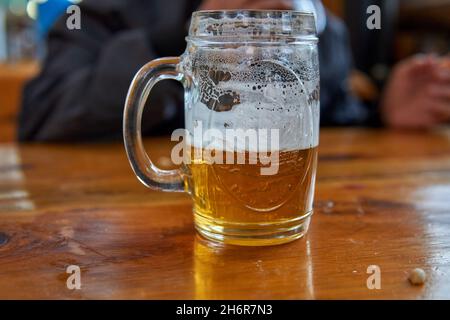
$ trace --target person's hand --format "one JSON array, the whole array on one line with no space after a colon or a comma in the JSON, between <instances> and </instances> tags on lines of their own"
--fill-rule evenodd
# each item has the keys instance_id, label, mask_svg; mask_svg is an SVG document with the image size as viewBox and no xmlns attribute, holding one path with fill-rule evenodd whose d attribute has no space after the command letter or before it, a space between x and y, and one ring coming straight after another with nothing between
<instances>
[{"instance_id":1,"label":"person's hand","mask_svg":"<svg viewBox=\"0 0 450 320\"><path fill-rule=\"evenodd\" d=\"M395 67L385 91L381 105L382 117L384 121L389 127L398 128L422 129L429 128L444 123L450 123L450 58L438 58L430 56L417 56L404 61L400 63Z\"/></svg>"},{"instance_id":2,"label":"person's hand","mask_svg":"<svg viewBox=\"0 0 450 320\"><path fill-rule=\"evenodd\" d=\"M199 9L202 10L223 10L244 9L277 10L292 10L292 0L204 0L201 5Z\"/></svg>"}]
</instances>

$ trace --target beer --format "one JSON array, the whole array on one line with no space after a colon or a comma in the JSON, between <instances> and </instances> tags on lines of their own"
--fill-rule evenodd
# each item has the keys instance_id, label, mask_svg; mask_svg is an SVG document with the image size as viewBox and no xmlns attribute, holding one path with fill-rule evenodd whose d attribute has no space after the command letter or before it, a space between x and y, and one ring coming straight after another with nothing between
<instances>
[{"instance_id":1,"label":"beer","mask_svg":"<svg viewBox=\"0 0 450 320\"><path fill-rule=\"evenodd\" d=\"M261 175L262 164L259 160L256 164L249 164L251 156L260 159L260 154L246 151L242 154L235 152L231 156L235 159L242 157L247 161L243 164L222 164L212 163L204 156L198 158L197 154L206 155L205 151L192 147L190 164L186 165L186 189L190 192L194 202L194 215L197 229L205 237L241 245L260 245L286 242L302 236L306 230L312 210L312 205L317 157L317 147L301 150L278 151L278 173L271 175ZM223 159L230 156L229 152L214 150L223 153ZM286 236L286 230L292 230L292 237ZM277 233L283 233L283 237L277 238Z\"/></svg>"}]
</instances>

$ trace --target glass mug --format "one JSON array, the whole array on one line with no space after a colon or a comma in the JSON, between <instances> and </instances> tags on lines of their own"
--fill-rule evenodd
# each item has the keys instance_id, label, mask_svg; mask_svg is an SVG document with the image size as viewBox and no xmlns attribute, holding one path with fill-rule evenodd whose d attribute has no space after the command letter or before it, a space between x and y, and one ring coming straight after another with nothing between
<instances>
[{"instance_id":1,"label":"glass mug","mask_svg":"<svg viewBox=\"0 0 450 320\"><path fill-rule=\"evenodd\" d=\"M193 199L193 210L196 229L203 236L211 240L240 245L268 245L284 243L300 238L307 232L312 212L319 136L319 67L315 21L312 13L292 11L262 11L240 10L236 11L199 11L193 13L185 53L180 57L162 58L150 62L141 69L134 78L127 97L124 114L124 140L127 154L133 170L141 182L149 188L165 191L187 191ZM183 84L185 91L185 133L183 137L182 164L178 170L161 170L152 163L144 149L141 134L142 112L151 89L157 82L166 79L178 80Z\"/></svg>"}]
</instances>

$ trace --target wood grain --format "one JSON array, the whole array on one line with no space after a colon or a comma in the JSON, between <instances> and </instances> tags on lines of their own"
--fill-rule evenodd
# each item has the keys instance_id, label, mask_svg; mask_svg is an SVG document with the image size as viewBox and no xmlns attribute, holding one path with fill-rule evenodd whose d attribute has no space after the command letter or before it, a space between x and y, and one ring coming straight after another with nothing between
<instances>
[{"instance_id":1,"label":"wood grain","mask_svg":"<svg viewBox=\"0 0 450 320\"><path fill-rule=\"evenodd\" d=\"M305 238L286 245L254 248L227 246L210 243L197 236L193 228L190 198L184 194L162 193L148 190L140 184L131 172L121 144L61 145L0 145L0 298L116 299L120 298L189 299L255 298L292 299L385 299L450 298L450 129L424 133L348 129L336 130L322 131L315 208L310 231ZM151 156L167 167L170 145L165 138L147 140ZM82 289L71 291L66 288L66 267L73 264L81 267ZM381 269L381 290L369 290L366 285L368 265L378 265ZM429 278L424 286L414 287L407 281L409 271L417 267L423 268Z\"/></svg>"}]
</instances>

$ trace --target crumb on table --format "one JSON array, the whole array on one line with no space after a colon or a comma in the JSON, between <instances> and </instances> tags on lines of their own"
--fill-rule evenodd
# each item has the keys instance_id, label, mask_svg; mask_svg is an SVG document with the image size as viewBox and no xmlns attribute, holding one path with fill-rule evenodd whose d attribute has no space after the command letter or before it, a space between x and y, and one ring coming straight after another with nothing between
<instances>
[{"instance_id":1,"label":"crumb on table","mask_svg":"<svg viewBox=\"0 0 450 320\"><path fill-rule=\"evenodd\" d=\"M426 279L426 274L424 270L420 268L415 268L410 272L408 280L409 280L412 285L422 285L425 283Z\"/></svg>"}]
</instances>

